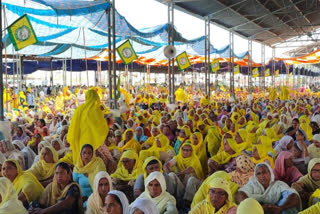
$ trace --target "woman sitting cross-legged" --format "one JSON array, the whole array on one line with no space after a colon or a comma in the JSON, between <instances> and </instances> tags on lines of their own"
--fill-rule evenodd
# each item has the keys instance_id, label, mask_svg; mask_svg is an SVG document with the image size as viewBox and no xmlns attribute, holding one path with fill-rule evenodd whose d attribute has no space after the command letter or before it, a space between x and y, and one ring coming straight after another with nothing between
<instances>
[{"instance_id":1,"label":"woman sitting cross-legged","mask_svg":"<svg viewBox=\"0 0 320 214\"><path fill-rule=\"evenodd\" d=\"M270 213L275 214L284 212L289 214L291 212L296 213L300 208L300 200L298 194L295 190L291 188L285 183L281 181L275 181L273 171L270 166L266 163L259 163L255 168L254 176L250 179L248 183L238 190L237 197L238 203L249 197L255 199L262 204L265 213Z\"/></svg>"},{"instance_id":2,"label":"woman sitting cross-legged","mask_svg":"<svg viewBox=\"0 0 320 214\"><path fill-rule=\"evenodd\" d=\"M82 201L80 188L77 183L73 182L71 169L67 163L61 162L56 165L55 174L53 180L45 189L39 201L39 205L34 204L33 206L28 209L31 214L49 214L53 213L66 214L72 214L76 213L83 214L82 205ZM35 208L39 207L41 208Z\"/></svg>"}]
</instances>

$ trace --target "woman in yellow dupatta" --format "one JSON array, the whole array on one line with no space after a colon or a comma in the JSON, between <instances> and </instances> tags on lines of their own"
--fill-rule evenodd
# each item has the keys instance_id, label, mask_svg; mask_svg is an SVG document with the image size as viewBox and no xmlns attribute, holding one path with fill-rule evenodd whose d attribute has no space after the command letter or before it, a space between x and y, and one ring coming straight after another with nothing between
<instances>
[{"instance_id":1,"label":"woman in yellow dupatta","mask_svg":"<svg viewBox=\"0 0 320 214\"><path fill-rule=\"evenodd\" d=\"M111 176L114 182L115 181L119 180L124 181L128 181L137 179L138 176L143 173L143 169L142 167L143 163L139 158L137 153L133 150L128 150L123 153L120 159L116 170Z\"/></svg>"},{"instance_id":2,"label":"woman in yellow dupatta","mask_svg":"<svg viewBox=\"0 0 320 214\"><path fill-rule=\"evenodd\" d=\"M204 200L195 206L189 213L190 214L203 214L207 213L214 214L219 214L236 213L236 209L237 205L233 202L233 199L228 182L222 178L215 178L208 184L209 188L208 188L206 200Z\"/></svg>"},{"instance_id":3,"label":"woman in yellow dupatta","mask_svg":"<svg viewBox=\"0 0 320 214\"><path fill-rule=\"evenodd\" d=\"M252 161L257 165L259 163L266 162L272 167L270 168L274 168L274 161L272 157L270 155L269 157L268 151L269 151L267 146L264 144L258 144L253 146L253 154Z\"/></svg>"},{"instance_id":4,"label":"woman in yellow dupatta","mask_svg":"<svg viewBox=\"0 0 320 214\"><path fill-rule=\"evenodd\" d=\"M236 124L240 119L241 115L237 112L233 112L230 118L233 123Z\"/></svg>"},{"instance_id":5,"label":"woman in yellow dupatta","mask_svg":"<svg viewBox=\"0 0 320 214\"><path fill-rule=\"evenodd\" d=\"M81 149L83 145L90 143L95 151L97 149L104 144L104 142L108 134L109 130L107 122L104 117L104 115L100 107L100 99L96 91L90 90L86 92L85 98L86 96L85 103L79 106L75 111L72 118L68 131L67 140L70 145L72 151L73 157L73 161L78 161Z\"/></svg>"},{"instance_id":6,"label":"woman in yellow dupatta","mask_svg":"<svg viewBox=\"0 0 320 214\"><path fill-rule=\"evenodd\" d=\"M313 135L312 134L312 129L310 125L310 119L305 115L301 115L303 116L300 116L299 120L301 129L305 132L306 136L308 141L312 140Z\"/></svg>"},{"instance_id":7,"label":"woman in yellow dupatta","mask_svg":"<svg viewBox=\"0 0 320 214\"><path fill-rule=\"evenodd\" d=\"M55 100L55 110L56 112L60 112L64 110L63 107L64 109L64 100L63 93L61 92L59 92L58 95Z\"/></svg>"},{"instance_id":8,"label":"woman in yellow dupatta","mask_svg":"<svg viewBox=\"0 0 320 214\"><path fill-rule=\"evenodd\" d=\"M58 161L58 155L56 151L53 147L49 146L44 146L46 147L42 148L40 156L40 160L33 165L27 172L31 172L41 183L45 188L52 180L51 178L53 177L55 169L55 166Z\"/></svg>"},{"instance_id":9,"label":"woman in yellow dupatta","mask_svg":"<svg viewBox=\"0 0 320 214\"><path fill-rule=\"evenodd\" d=\"M185 125L184 125L180 131L174 146L174 150L176 154L178 154L181 146L184 142L189 139L191 135L191 131L189 126Z\"/></svg>"},{"instance_id":10,"label":"woman in yellow dupatta","mask_svg":"<svg viewBox=\"0 0 320 214\"><path fill-rule=\"evenodd\" d=\"M228 182L229 184L230 190L232 194L233 198L234 198L239 188L239 185L231 181L232 176L224 171L217 171L205 179L203 183L201 185L194 197L191 205L191 209L193 208L202 201L205 200L208 193L209 185L212 181L213 180L217 178L221 178Z\"/></svg>"},{"instance_id":11,"label":"woman in yellow dupatta","mask_svg":"<svg viewBox=\"0 0 320 214\"><path fill-rule=\"evenodd\" d=\"M78 158L77 162L74 167L73 174L74 181L78 183L79 184L81 189L82 197L86 199L91 195L93 191L92 191L94 180L95 177L98 172L102 171L106 171L106 168L104 163L102 159L98 157L95 156L95 153L93 148L91 144L86 144L82 146L82 147L80 155ZM86 207L86 203L85 202L84 207Z\"/></svg>"},{"instance_id":12,"label":"woman in yellow dupatta","mask_svg":"<svg viewBox=\"0 0 320 214\"><path fill-rule=\"evenodd\" d=\"M167 160L172 158L174 155L172 157L172 154L174 154L173 148L170 146L170 142L167 136L163 135L164 134L160 134L156 136L152 146L149 149L140 151L139 157L143 162L147 157L152 156L154 156L160 159L160 160L167 161Z\"/></svg>"},{"instance_id":13,"label":"woman in yellow dupatta","mask_svg":"<svg viewBox=\"0 0 320 214\"><path fill-rule=\"evenodd\" d=\"M217 154L221 145L221 143L222 137L220 128L217 126L213 126L208 129L208 133L204 140L204 144L207 145L208 151L211 157Z\"/></svg>"},{"instance_id":14,"label":"woman in yellow dupatta","mask_svg":"<svg viewBox=\"0 0 320 214\"><path fill-rule=\"evenodd\" d=\"M244 129L239 129L236 134L235 136L235 140L240 147L241 151L243 150L247 150L251 151L252 149L252 144L249 137L248 132Z\"/></svg>"},{"instance_id":15,"label":"woman in yellow dupatta","mask_svg":"<svg viewBox=\"0 0 320 214\"><path fill-rule=\"evenodd\" d=\"M209 170L209 174L211 174L216 171L221 170L226 170L228 173L228 168L235 168L236 164L235 159L237 156L241 155L241 146L239 146L235 140L231 138L224 138L223 142L224 148L224 150L218 153L210 159L208 161ZM232 164L226 168L226 167L229 162L232 162Z\"/></svg>"},{"instance_id":16,"label":"woman in yellow dupatta","mask_svg":"<svg viewBox=\"0 0 320 214\"><path fill-rule=\"evenodd\" d=\"M72 180L72 171L68 164L64 163L65 162L61 162L56 165L55 170L55 175L53 181L45 189L39 201L40 207L45 207L44 209L36 208L31 208L31 214L36 213L76 213L83 214L81 192L79 185Z\"/></svg>"},{"instance_id":17,"label":"woman in yellow dupatta","mask_svg":"<svg viewBox=\"0 0 320 214\"><path fill-rule=\"evenodd\" d=\"M23 202L24 205L28 205L29 203L33 201L37 201L41 195L44 189L40 182L37 179L33 174L26 172L23 171L18 161L13 159L8 159L10 160L5 161L2 167L2 172L3 176L7 178L12 182L15 189L18 195L18 199Z\"/></svg>"},{"instance_id":18,"label":"woman in yellow dupatta","mask_svg":"<svg viewBox=\"0 0 320 214\"><path fill-rule=\"evenodd\" d=\"M191 135L190 140L192 143L195 153L199 159L201 163L202 167L202 168L206 173L207 169L207 158L206 147L204 143L203 142L203 136L200 132L196 132Z\"/></svg>"},{"instance_id":19,"label":"woman in yellow dupatta","mask_svg":"<svg viewBox=\"0 0 320 214\"><path fill-rule=\"evenodd\" d=\"M119 146L119 150L122 154L125 150L129 150L131 149L135 151L137 154L141 150L141 146L140 146L139 142L137 142L134 138L134 130L132 129L128 129L123 133L122 138L122 142L119 143L118 148Z\"/></svg>"}]
</instances>

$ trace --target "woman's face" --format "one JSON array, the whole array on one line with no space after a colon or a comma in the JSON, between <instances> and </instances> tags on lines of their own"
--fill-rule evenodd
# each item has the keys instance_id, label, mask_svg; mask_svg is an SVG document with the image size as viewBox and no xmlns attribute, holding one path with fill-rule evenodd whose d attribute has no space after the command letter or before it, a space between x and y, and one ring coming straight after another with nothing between
<instances>
[{"instance_id":1,"label":"woman's face","mask_svg":"<svg viewBox=\"0 0 320 214\"><path fill-rule=\"evenodd\" d=\"M238 132L237 132L235 136L235 140L238 144L243 142L243 140Z\"/></svg>"},{"instance_id":2,"label":"woman's face","mask_svg":"<svg viewBox=\"0 0 320 214\"><path fill-rule=\"evenodd\" d=\"M185 145L182 149L182 154L183 158L187 158L191 156L192 154L192 147L189 145Z\"/></svg>"},{"instance_id":3,"label":"woman's face","mask_svg":"<svg viewBox=\"0 0 320 214\"><path fill-rule=\"evenodd\" d=\"M293 146L293 140L291 140L287 146L287 150L291 150Z\"/></svg>"},{"instance_id":4,"label":"woman's face","mask_svg":"<svg viewBox=\"0 0 320 214\"><path fill-rule=\"evenodd\" d=\"M52 145L55 150L58 151L62 148L60 148L60 143L59 145L58 141L52 141Z\"/></svg>"},{"instance_id":5,"label":"woman's face","mask_svg":"<svg viewBox=\"0 0 320 214\"><path fill-rule=\"evenodd\" d=\"M34 137L34 143L36 143L36 145L40 143L41 139L41 135L40 134L36 134ZM35 145L34 144L34 146L35 146Z\"/></svg>"},{"instance_id":6,"label":"woman's face","mask_svg":"<svg viewBox=\"0 0 320 214\"><path fill-rule=\"evenodd\" d=\"M293 157L291 157L289 158L284 160L284 166L286 169L292 167L293 165Z\"/></svg>"},{"instance_id":7,"label":"woman's face","mask_svg":"<svg viewBox=\"0 0 320 214\"><path fill-rule=\"evenodd\" d=\"M110 187L109 182L107 178L103 178L101 179L100 179L98 187L98 191L101 198L104 199L109 191L110 191Z\"/></svg>"},{"instance_id":8,"label":"woman's face","mask_svg":"<svg viewBox=\"0 0 320 214\"><path fill-rule=\"evenodd\" d=\"M186 135L184 129L181 129L179 133L179 137L184 138L186 138Z\"/></svg>"},{"instance_id":9,"label":"woman's face","mask_svg":"<svg viewBox=\"0 0 320 214\"><path fill-rule=\"evenodd\" d=\"M136 130L136 134L139 138L142 134L142 131L140 127L139 129Z\"/></svg>"},{"instance_id":10,"label":"woman's face","mask_svg":"<svg viewBox=\"0 0 320 214\"><path fill-rule=\"evenodd\" d=\"M154 198L158 197L161 193L162 191L160 183L159 184L158 180L154 179L156 180L151 181L148 185L148 190L150 194L151 197Z\"/></svg>"},{"instance_id":11,"label":"woman's face","mask_svg":"<svg viewBox=\"0 0 320 214\"><path fill-rule=\"evenodd\" d=\"M234 152L227 141L227 139L224 139L224 148L225 152L230 153Z\"/></svg>"},{"instance_id":12,"label":"woman's face","mask_svg":"<svg viewBox=\"0 0 320 214\"><path fill-rule=\"evenodd\" d=\"M23 132L21 128L19 127L18 126L16 133L18 137L22 136Z\"/></svg>"},{"instance_id":13,"label":"woman's face","mask_svg":"<svg viewBox=\"0 0 320 214\"><path fill-rule=\"evenodd\" d=\"M311 175L312 179L316 181L320 181L320 163L318 163L312 168L311 173Z\"/></svg>"},{"instance_id":14,"label":"woman's face","mask_svg":"<svg viewBox=\"0 0 320 214\"><path fill-rule=\"evenodd\" d=\"M5 162L2 168L2 172L4 176L4 177L8 178L12 183L17 176L18 175L18 171L16 167L13 163L9 162Z\"/></svg>"},{"instance_id":15,"label":"woman's face","mask_svg":"<svg viewBox=\"0 0 320 214\"><path fill-rule=\"evenodd\" d=\"M125 169L128 169L126 170L130 171L134 168L136 161L133 159L123 158L122 161L122 163Z\"/></svg>"},{"instance_id":16,"label":"woman's face","mask_svg":"<svg viewBox=\"0 0 320 214\"><path fill-rule=\"evenodd\" d=\"M265 190L269 185L271 180L271 175L269 170L266 166L262 165L264 166L259 167L256 172L256 176L259 182L262 186L264 186Z\"/></svg>"},{"instance_id":17,"label":"woman's face","mask_svg":"<svg viewBox=\"0 0 320 214\"><path fill-rule=\"evenodd\" d=\"M58 166L55 171L55 177L58 184L68 184L71 179L72 173L71 175L71 170L69 173L67 170L60 166Z\"/></svg>"},{"instance_id":18,"label":"woman's face","mask_svg":"<svg viewBox=\"0 0 320 214\"><path fill-rule=\"evenodd\" d=\"M194 134L192 135L193 145L198 145L199 141L196 135Z\"/></svg>"},{"instance_id":19,"label":"woman's face","mask_svg":"<svg viewBox=\"0 0 320 214\"><path fill-rule=\"evenodd\" d=\"M51 149L45 148L41 150L41 155L43 160L47 163L54 163L53 155L51 151L49 150Z\"/></svg>"},{"instance_id":20,"label":"woman's face","mask_svg":"<svg viewBox=\"0 0 320 214\"><path fill-rule=\"evenodd\" d=\"M91 148L90 147L86 147L82 149L81 154L81 158L83 162L84 165L88 164L91 160L93 156L93 152Z\"/></svg>"},{"instance_id":21,"label":"woman's face","mask_svg":"<svg viewBox=\"0 0 320 214\"><path fill-rule=\"evenodd\" d=\"M133 132L131 131L127 131L125 137L126 142L127 141L131 140L131 139L133 136Z\"/></svg>"},{"instance_id":22,"label":"woman's face","mask_svg":"<svg viewBox=\"0 0 320 214\"><path fill-rule=\"evenodd\" d=\"M122 214L122 208L121 204L119 204L114 195L107 195L105 199L105 201L104 214Z\"/></svg>"},{"instance_id":23,"label":"woman's face","mask_svg":"<svg viewBox=\"0 0 320 214\"><path fill-rule=\"evenodd\" d=\"M304 140L304 136L305 135L301 134L298 130L295 135L296 136L296 140L299 141L300 141Z\"/></svg>"},{"instance_id":24,"label":"woman's face","mask_svg":"<svg viewBox=\"0 0 320 214\"><path fill-rule=\"evenodd\" d=\"M254 147L253 150L253 157L257 160L261 159L260 158L257 147Z\"/></svg>"},{"instance_id":25,"label":"woman's face","mask_svg":"<svg viewBox=\"0 0 320 214\"><path fill-rule=\"evenodd\" d=\"M7 151L7 149L4 141L0 141L0 150L2 153L6 153Z\"/></svg>"},{"instance_id":26,"label":"woman's face","mask_svg":"<svg viewBox=\"0 0 320 214\"><path fill-rule=\"evenodd\" d=\"M225 205L227 201L228 197L227 193L222 189L220 188L210 188L209 191L209 195L210 201L213 207L218 210L219 209Z\"/></svg>"},{"instance_id":27,"label":"woman's face","mask_svg":"<svg viewBox=\"0 0 320 214\"><path fill-rule=\"evenodd\" d=\"M152 136L154 136L154 137L158 135L159 133L158 129L157 128L153 128L152 131Z\"/></svg>"}]
</instances>

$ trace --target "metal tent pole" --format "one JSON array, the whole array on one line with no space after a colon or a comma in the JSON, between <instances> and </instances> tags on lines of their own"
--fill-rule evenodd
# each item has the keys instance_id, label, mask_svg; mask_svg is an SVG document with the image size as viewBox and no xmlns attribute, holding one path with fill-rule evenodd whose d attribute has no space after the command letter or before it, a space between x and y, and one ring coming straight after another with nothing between
<instances>
[{"instance_id":1,"label":"metal tent pole","mask_svg":"<svg viewBox=\"0 0 320 214\"><path fill-rule=\"evenodd\" d=\"M3 57L2 52L1 50L0 53L0 120L3 121L4 119L4 113L3 96L4 89L3 84ZM0 38L2 38L2 10L0 10ZM1 41L0 45L2 51L3 50L3 43ZM2 5L2 1L0 0L0 5Z\"/></svg>"},{"instance_id":2,"label":"metal tent pole","mask_svg":"<svg viewBox=\"0 0 320 214\"><path fill-rule=\"evenodd\" d=\"M233 72L234 68L234 52L233 54L234 48L234 36L233 31L229 31L229 46L230 44L229 51L230 49L229 56L229 64L228 69L230 73L230 93L233 94L234 92L234 70Z\"/></svg>"},{"instance_id":3,"label":"metal tent pole","mask_svg":"<svg viewBox=\"0 0 320 214\"><path fill-rule=\"evenodd\" d=\"M249 38L248 41L248 74L247 72L248 78L248 92L251 93L252 93L252 38Z\"/></svg>"},{"instance_id":4,"label":"metal tent pole","mask_svg":"<svg viewBox=\"0 0 320 214\"><path fill-rule=\"evenodd\" d=\"M262 43L261 46L261 73L260 80L261 84L260 82L260 87L262 87L262 90L265 90L265 71L266 67L265 62L265 44Z\"/></svg>"},{"instance_id":5,"label":"metal tent pole","mask_svg":"<svg viewBox=\"0 0 320 214\"><path fill-rule=\"evenodd\" d=\"M116 67L116 43L115 20L115 15L116 11L115 6L115 0L113 0L112 3L112 52L113 56L112 65L113 75L113 79L114 99L114 108L117 109L117 84ZM120 76L119 77L120 79Z\"/></svg>"}]
</instances>

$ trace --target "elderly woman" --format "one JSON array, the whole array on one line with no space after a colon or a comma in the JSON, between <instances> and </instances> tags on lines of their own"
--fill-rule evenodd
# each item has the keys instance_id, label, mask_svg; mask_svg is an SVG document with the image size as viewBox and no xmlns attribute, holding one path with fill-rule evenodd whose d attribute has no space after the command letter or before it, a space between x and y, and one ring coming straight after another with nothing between
<instances>
[{"instance_id":1,"label":"elderly woman","mask_svg":"<svg viewBox=\"0 0 320 214\"><path fill-rule=\"evenodd\" d=\"M156 205L158 209L160 214L178 214L178 211L176 207L176 202L175 198L166 191L166 183L163 174L157 171L150 173L145 182L145 191L135 200L138 200L144 198L151 199Z\"/></svg>"},{"instance_id":2,"label":"elderly woman","mask_svg":"<svg viewBox=\"0 0 320 214\"><path fill-rule=\"evenodd\" d=\"M68 164L64 163L65 162L61 162L56 165L55 170L55 175L52 183L49 184L45 189L39 201L39 206L42 208L37 208L33 207L29 209L30 214L35 214L44 213L42 214L57 213L69 214L78 213L83 213L82 208L82 201L80 192L80 188L77 183L73 182L72 177L72 172Z\"/></svg>"},{"instance_id":3,"label":"elderly woman","mask_svg":"<svg viewBox=\"0 0 320 214\"><path fill-rule=\"evenodd\" d=\"M113 190L112 182L111 178L107 172L102 172L102 171L98 173L97 174L94 181L93 192L89 198L88 200L86 214L103 214L104 210L104 201L109 191Z\"/></svg>"},{"instance_id":4,"label":"elderly woman","mask_svg":"<svg viewBox=\"0 0 320 214\"><path fill-rule=\"evenodd\" d=\"M134 139L134 130L132 129L128 129L123 133L122 140L118 145L119 149L119 150L121 153L125 151L126 150L133 149L137 154L141 150L141 146L140 146L139 142Z\"/></svg>"},{"instance_id":5,"label":"elderly woman","mask_svg":"<svg viewBox=\"0 0 320 214\"><path fill-rule=\"evenodd\" d=\"M231 214L236 214L236 205L233 201L232 195L229 187L229 183L223 179L221 178L215 178L209 183L207 191L207 195L206 199L196 205L189 213L190 214L202 214L206 213L217 214L224 214L222 213Z\"/></svg>"},{"instance_id":6,"label":"elderly woman","mask_svg":"<svg viewBox=\"0 0 320 214\"><path fill-rule=\"evenodd\" d=\"M129 214L159 214L159 211L156 205L151 199L145 198L135 200L130 206L130 209Z\"/></svg>"},{"instance_id":7,"label":"elderly woman","mask_svg":"<svg viewBox=\"0 0 320 214\"><path fill-rule=\"evenodd\" d=\"M100 158L95 156L93 148L90 144L86 144L82 146L81 152L73 171L73 177L74 181L80 185L82 197L84 202L84 207L86 207L86 203L88 198L92 193L93 183L95 177L98 172L103 171L107 171L103 162Z\"/></svg>"},{"instance_id":8,"label":"elderly woman","mask_svg":"<svg viewBox=\"0 0 320 214\"><path fill-rule=\"evenodd\" d=\"M180 131L177 139L174 146L174 150L176 154L178 154L180 149L181 145L187 141L190 137L191 135L191 131L189 126L185 125L184 125Z\"/></svg>"},{"instance_id":9,"label":"elderly woman","mask_svg":"<svg viewBox=\"0 0 320 214\"><path fill-rule=\"evenodd\" d=\"M293 188L298 191L301 198L302 202L308 202L310 197L313 193L315 191L319 188L320 188L320 158L313 158L315 159L310 160L308 167L308 174L302 177L296 182L292 184L292 188Z\"/></svg>"},{"instance_id":10,"label":"elderly woman","mask_svg":"<svg viewBox=\"0 0 320 214\"><path fill-rule=\"evenodd\" d=\"M40 160L31 167L27 172L29 172L33 174L41 183L45 188L50 182L51 184L52 180L55 170L55 166L58 161L58 155L54 148L50 146L46 146L41 150L40 159Z\"/></svg>"},{"instance_id":11,"label":"elderly woman","mask_svg":"<svg viewBox=\"0 0 320 214\"><path fill-rule=\"evenodd\" d=\"M21 125L17 127L16 131L16 135L14 136L13 136L12 140L19 140L23 142L25 146L26 146L30 139L30 137L26 135L26 133L24 131L24 127L25 126Z\"/></svg>"},{"instance_id":12,"label":"elderly woman","mask_svg":"<svg viewBox=\"0 0 320 214\"><path fill-rule=\"evenodd\" d=\"M135 131L134 139L140 143L141 144L143 144L148 138L148 137L144 135L144 129L140 126L136 128Z\"/></svg>"},{"instance_id":13,"label":"elderly woman","mask_svg":"<svg viewBox=\"0 0 320 214\"><path fill-rule=\"evenodd\" d=\"M293 146L294 140L291 136L287 135L286 135L284 136L283 136L277 144L275 148L276 153L277 155L282 151L289 151L291 150Z\"/></svg>"},{"instance_id":14,"label":"elderly woman","mask_svg":"<svg viewBox=\"0 0 320 214\"><path fill-rule=\"evenodd\" d=\"M0 150L6 158L7 159L15 159L19 161L19 163L24 170L25 167L25 162L24 157L19 150L15 148L15 147L11 142L6 140L2 140L1 142L0 140Z\"/></svg>"},{"instance_id":15,"label":"elderly woman","mask_svg":"<svg viewBox=\"0 0 320 214\"><path fill-rule=\"evenodd\" d=\"M288 186L287 184L281 181L275 181L273 172L271 168L268 164L264 163L259 163L255 168L255 172L253 177L249 181L246 185L239 189L237 196L237 200L240 202L249 197L255 199L262 204L265 212L268 213L280 213L283 211L295 210L300 208L300 200L298 195L296 191Z\"/></svg>"},{"instance_id":16,"label":"elderly woman","mask_svg":"<svg viewBox=\"0 0 320 214\"><path fill-rule=\"evenodd\" d=\"M320 158L320 134L317 134L313 136L312 140L312 144L308 146L308 151L312 159L313 158Z\"/></svg>"},{"instance_id":17,"label":"elderly woman","mask_svg":"<svg viewBox=\"0 0 320 214\"><path fill-rule=\"evenodd\" d=\"M279 153L275 162L275 167L273 170L275 178L275 180L279 180L284 182L290 186L291 186L291 184L297 181L302 175L300 171L293 165L293 155L291 152L285 151L283 151Z\"/></svg>"},{"instance_id":18,"label":"elderly woman","mask_svg":"<svg viewBox=\"0 0 320 214\"><path fill-rule=\"evenodd\" d=\"M21 201L18 200L18 196L12 184L9 179L5 178L0 178L0 196L1 200L0 205L0 213L20 214L28 214L27 210L24 207Z\"/></svg>"},{"instance_id":19,"label":"elderly woman","mask_svg":"<svg viewBox=\"0 0 320 214\"><path fill-rule=\"evenodd\" d=\"M44 189L40 182L35 177L33 174L26 172L23 171L18 161L16 160L10 159L6 161L5 161L2 167L2 171L3 175L11 181L18 195L18 199L26 206L31 202L33 201L37 201L41 195Z\"/></svg>"},{"instance_id":20,"label":"elderly woman","mask_svg":"<svg viewBox=\"0 0 320 214\"><path fill-rule=\"evenodd\" d=\"M129 213L129 204L128 200L126 196L123 192L116 190L111 190L107 195L105 199L105 201L104 214L125 214Z\"/></svg>"},{"instance_id":21,"label":"elderly woman","mask_svg":"<svg viewBox=\"0 0 320 214\"><path fill-rule=\"evenodd\" d=\"M193 197L197 190L200 186L202 182L202 179L204 179L204 175L202 167L199 158L195 155L195 150L191 143L187 142L181 146L179 154L171 160L165 164L164 169L165 172L168 173L173 171L178 177L177 179L182 182L185 187L185 191L183 199L186 204L191 204ZM177 171L173 170L174 165Z\"/></svg>"}]
</instances>

